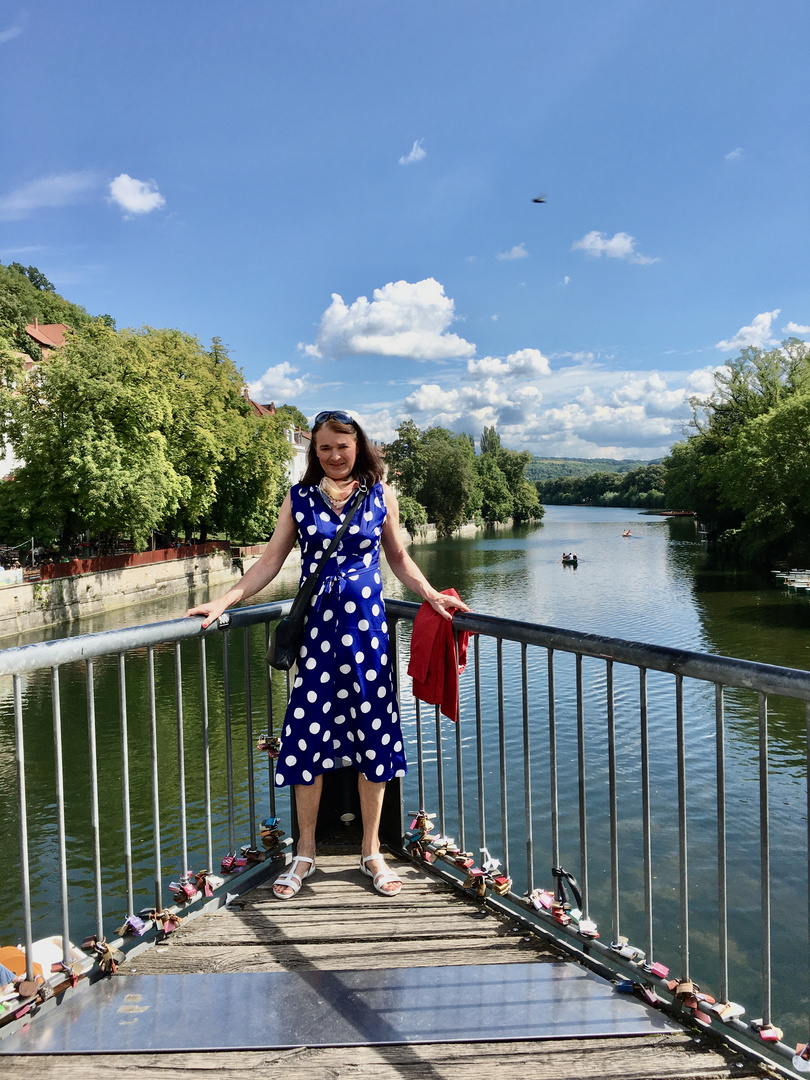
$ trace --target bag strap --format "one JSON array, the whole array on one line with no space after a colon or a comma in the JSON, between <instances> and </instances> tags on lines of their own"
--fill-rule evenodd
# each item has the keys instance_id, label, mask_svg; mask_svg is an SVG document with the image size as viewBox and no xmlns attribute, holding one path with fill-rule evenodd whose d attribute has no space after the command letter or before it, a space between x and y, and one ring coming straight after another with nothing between
<instances>
[{"instance_id":1,"label":"bag strap","mask_svg":"<svg viewBox=\"0 0 810 1080\"><path fill-rule=\"evenodd\" d=\"M328 560L334 552L369 490L365 478L361 478L357 493L345 513L343 521L318 564L318 568L309 575L301 585L296 600L296 605L301 597L301 604L312 595L325 566Z\"/></svg>"}]
</instances>

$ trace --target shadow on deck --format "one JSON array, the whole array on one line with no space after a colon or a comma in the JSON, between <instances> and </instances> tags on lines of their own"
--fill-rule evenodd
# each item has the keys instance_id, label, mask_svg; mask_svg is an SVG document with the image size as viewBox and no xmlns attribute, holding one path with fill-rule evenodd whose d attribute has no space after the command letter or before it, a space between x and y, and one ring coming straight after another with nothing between
<instances>
[{"instance_id":1,"label":"shadow on deck","mask_svg":"<svg viewBox=\"0 0 810 1080\"><path fill-rule=\"evenodd\" d=\"M560 966L561 959L539 937L431 876L429 871L406 862L395 863L406 885L396 898L381 898L358 870L356 854L319 855L316 871L292 902L278 902L267 883L240 897L232 906L188 919L172 936L121 965L114 989L142 983L146 975L236 976L251 973L296 973L309 978L317 972L377 972L392 972L392 982L407 969L511 964ZM565 1037L482 1040L451 1041L330 1046L303 1045L281 1049L222 1049L203 1051L83 1054L3 1055L2 1064L5 1078L29 1076L34 1067L38 1080L102 1080L122 1072L192 1078L203 1072L239 1080L260 1068L276 1067L285 1078L359 1077L463 1080L501 1070L503 1075L523 1080L598 1077L626 1080L742 1077L760 1073L755 1064L743 1060L706 1032L669 1031L587 1037L583 1010L573 1007ZM266 1000L254 995L238 1001L238 1013L260 1019ZM414 999L413 1009L443 1005L449 996L446 989ZM210 1013L183 1017L178 1001L177 1026L210 1023ZM240 1036L229 1019L225 1044L238 1046ZM229 1001L218 1021L235 1014L234 1003ZM527 1007L515 1004L525 1025ZM266 1030L268 1044L275 1032Z\"/></svg>"}]
</instances>

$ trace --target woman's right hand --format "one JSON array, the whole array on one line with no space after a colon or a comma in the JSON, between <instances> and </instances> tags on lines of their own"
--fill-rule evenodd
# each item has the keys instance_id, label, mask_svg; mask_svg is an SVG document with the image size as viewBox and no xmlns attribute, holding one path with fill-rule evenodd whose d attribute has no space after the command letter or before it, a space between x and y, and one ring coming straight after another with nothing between
<instances>
[{"instance_id":1,"label":"woman's right hand","mask_svg":"<svg viewBox=\"0 0 810 1080\"><path fill-rule=\"evenodd\" d=\"M224 597L213 601L193 607L184 613L184 617L199 616L204 616L203 629L207 628L211 623L215 621L221 616L228 606L227 602Z\"/></svg>"}]
</instances>

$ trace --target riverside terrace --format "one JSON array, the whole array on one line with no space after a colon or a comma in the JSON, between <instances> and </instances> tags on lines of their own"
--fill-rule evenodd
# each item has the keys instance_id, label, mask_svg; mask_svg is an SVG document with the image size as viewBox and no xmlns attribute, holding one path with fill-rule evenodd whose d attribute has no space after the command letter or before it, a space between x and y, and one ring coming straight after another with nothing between
<instances>
[{"instance_id":1,"label":"riverside terrace","mask_svg":"<svg viewBox=\"0 0 810 1080\"><path fill-rule=\"evenodd\" d=\"M259 664L271 623L290 608L287 602L236 609L202 635L199 620L182 620L26 646L0 653L0 674L11 677L17 771L16 812L20 843L20 915L29 997L9 1001L0 1044L6 1075L21 1075L35 1053L38 1075L61 1076L120 1068L241 1070L276 1062L296 1076L338 1074L346 1064L358 1075L462 1077L499 1064L527 1076L736 1076L756 1073L758 1058L789 1072L805 1072L806 1059L794 1056L806 1037L807 912L795 912L789 927L771 915L771 866L781 855L770 834L768 698L810 702L809 673L476 615L456 616L458 627L476 633L461 723L451 730L433 710L409 701L404 673L397 664L403 704L416 752L405 793L391 784L383 817L388 850L407 882L396 899L378 898L344 850L356 807L345 770L335 774L324 808L318 870L290 905L271 901L268 884L288 860L289 839L259 824L261 804L280 814L269 770L255 767L254 745L271 746L280 689ZM724 701L739 692L752 695L758 719L759 985L734 975L728 880L735 858L729 844ZM57 806L48 821L28 814L27 721L22 681L40 671L50 687ZM143 668L150 737L151 828L144 831L131 813L129 727L138 705L126 685ZM654 798L649 772L657 750L648 704L648 685L660 677L670 685L679 788L666 803ZM90 791L74 792L63 773L63 726L78 726L74 702L64 717L60 679L80 664L86 689L81 727L89 737ZM244 842L250 866L205 895L167 905L166 862L176 865L175 893L192 883L187 867L219 863L215 840L232 853ZM121 759L96 757L95 670L109 657L118 671ZM94 933L85 958L70 956L37 987L33 925L48 919L64 943ZM686 820L700 799L717 835L711 896L697 888ZM708 799L689 785L690 735L700 704L709 705L715 784ZM122 787L121 851L115 866L104 862L98 792L115 779ZM803 1014L782 1041L772 1014L772 987L792 981ZM49 840L57 849L58 883L52 912L38 912L43 880L30 867ZM66 806L80 798L86 814L85 856L92 884L74 872L76 838L65 830ZM639 755L638 800L626 797L620 759L630 713ZM406 637L418 605L388 601L393 641ZM111 928L137 912L154 915L144 935L115 938ZM202 791L192 810L187 790L188 746L201 761ZM667 899L656 886L662 858L674 872ZM221 679L212 677L211 637L222 639ZM172 716L163 715L160 683L172 676ZM226 840L217 833L218 786L224 786ZM590 746L596 728L608 751L596 768ZM574 865L582 897L572 896L571 873L552 875L549 868ZM173 761L159 742L169 724L177 741ZM238 695L246 714L238 741L232 706ZM713 908L714 938L709 943L699 911ZM88 925L73 922L88 891L91 913ZM787 968L774 967L787 932L791 937ZM210 767L221 742L225 776ZM805 850L790 852L796 867L808 865ZM110 911L115 878L123 876L119 899ZM200 692L188 709L190 672ZM451 849L473 849L473 867ZM437 816L402 816L413 805ZM627 676L636 688L631 709L626 698ZM602 800L607 795L605 821L592 811ZM573 796L565 776L575 761ZM183 925L166 934L180 912Z\"/></svg>"}]
</instances>

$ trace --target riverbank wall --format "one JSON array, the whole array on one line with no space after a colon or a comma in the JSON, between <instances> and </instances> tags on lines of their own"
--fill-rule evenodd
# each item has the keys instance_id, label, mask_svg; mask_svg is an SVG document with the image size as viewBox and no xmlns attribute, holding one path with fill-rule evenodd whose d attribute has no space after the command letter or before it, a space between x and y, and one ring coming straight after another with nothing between
<instances>
[{"instance_id":1,"label":"riverbank wall","mask_svg":"<svg viewBox=\"0 0 810 1080\"><path fill-rule=\"evenodd\" d=\"M216 551L191 557L54 578L0 587L0 637L35 631L124 607L197 590L206 586L226 588L241 576L239 570L233 566L229 551Z\"/></svg>"},{"instance_id":2,"label":"riverbank wall","mask_svg":"<svg viewBox=\"0 0 810 1080\"><path fill-rule=\"evenodd\" d=\"M188 595L190 604L201 589L223 590L238 580L260 557L264 545L254 545L240 558L233 559L229 550L202 551L186 557L176 557L88 572L80 572L27 583L17 583L0 587L0 638L39 630L170 596ZM405 545L428 543L437 540L436 526L429 525L421 528L413 538L402 528ZM300 550L296 547L285 561L282 570L294 572L300 567ZM463 527L454 534L461 537L475 537L477 530L473 523ZM87 559L81 566L93 564Z\"/></svg>"}]
</instances>

